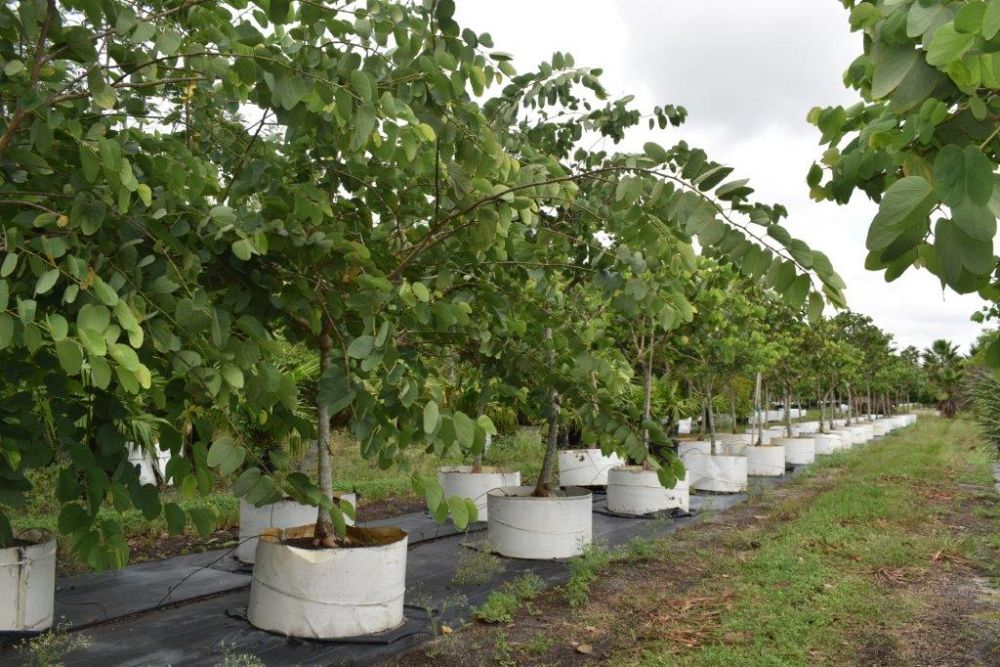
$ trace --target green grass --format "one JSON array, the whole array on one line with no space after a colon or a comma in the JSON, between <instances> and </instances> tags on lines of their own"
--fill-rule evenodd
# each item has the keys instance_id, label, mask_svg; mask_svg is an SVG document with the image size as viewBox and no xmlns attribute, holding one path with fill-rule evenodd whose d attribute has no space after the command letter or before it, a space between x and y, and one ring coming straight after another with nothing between
<instances>
[{"instance_id":1,"label":"green grass","mask_svg":"<svg viewBox=\"0 0 1000 667\"><path fill-rule=\"evenodd\" d=\"M693 595L720 596L725 592L733 602L712 632L713 641L694 652L677 656L670 646L648 646L643 664L753 665L812 664L821 656L838 656L845 642L856 644L870 627L902 625L912 619L915 609L905 598L886 596L873 572L904 572L926 567L935 553L952 553L974 560L997 558L984 539L960 538L939 518L946 509L934 493L961 493L954 483L985 484L989 481L989 459L984 447L973 447L974 428L971 422L924 419L919 427L888 438L883 442L827 458L808 472L819 481L830 468L844 468L836 484L797 506L794 498L775 510L792 514L792 519L777 524L774 533L762 534L759 528L744 529L727 537L760 544L750 559L718 558L712 569L715 574ZM723 638L738 636L746 640L734 643L725 642ZM1000 530L1000 516L992 519Z\"/></svg>"}]
</instances>

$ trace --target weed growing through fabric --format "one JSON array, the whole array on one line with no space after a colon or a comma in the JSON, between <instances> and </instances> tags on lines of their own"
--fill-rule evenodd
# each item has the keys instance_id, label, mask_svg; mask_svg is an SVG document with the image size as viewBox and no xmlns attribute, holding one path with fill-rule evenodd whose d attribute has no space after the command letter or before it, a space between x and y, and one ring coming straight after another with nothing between
<instances>
[{"instance_id":1,"label":"weed growing through fabric","mask_svg":"<svg viewBox=\"0 0 1000 667\"><path fill-rule=\"evenodd\" d=\"M494 659L499 666L504 667L516 667L518 663L515 659L513 653L513 649L508 640L506 633L502 631L497 631L494 647Z\"/></svg>"},{"instance_id":2,"label":"weed growing through fabric","mask_svg":"<svg viewBox=\"0 0 1000 667\"><path fill-rule=\"evenodd\" d=\"M16 649L22 661L23 667L61 667L67 654L75 650L88 648L90 644L89 637L79 633L69 633L59 629L54 629L37 636L22 640L16 645Z\"/></svg>"},{"instance_id":3,"label":"weed growing through fabric","mask_svg":"<svg viewBox=\"0 0 1000 667\"><path fill-rule=\"evenodd\" d=\"M265 663L258 657L250 653L243 652L239 652L235 646L227 646L223 643L223 656L221 661L216 663L216 667L266 667Z\"/></svg>"},{"instance_id":4,"label":"weed growing through fabric","mask_svg":"<svg viewBox=\"0 0 1000 667\"><path fill-rule=\"evenodd\" d=\"M596 578L599 570L612 561L613 555L605 548L599 545L589 545L581 556L570 563L570 576L564 588L569 604L574 607L586 604L589 600L590 585Z\"/></svg>"},{"instance_id":5,"label":"weed growing through fabric","mask_svg":"<svg viewBox=\"0 0 1000 667\"><path fill-rule=\"evenodd\" d=\"M521 606L535 598L544 589L544 581L534 573L527 573L505 584L500 589L493 591L484 603L474 611L474 617L478 620L485 623L509 623L513 621L514 615Z\"/></svg>"},{"instance_id":6,"label":"weed growing through fabric","mask_svg":"<svg viewBox=\"0 0 1000 667\"><path fill-rule=\"evenodd\" d=\"M629 540L626 546L626 557L630 559L639 561L644 560L648 560L654 557L655 553L655 545L649 540L639 536L635 536Z\"/></svg>"},{"instance_id":7,"label":"weed growing through fabric","mask_svg":"<svg viewBox=\"0 0 1000 667\"><path fill-rule=\"evenodd\" d=\"M451 581L457 585L478 585L487 583L496 575L501 573L507 568L502 560L488 551L469 547L464 543L459 552L454 576Z\"/></svg>"}]
</instances>

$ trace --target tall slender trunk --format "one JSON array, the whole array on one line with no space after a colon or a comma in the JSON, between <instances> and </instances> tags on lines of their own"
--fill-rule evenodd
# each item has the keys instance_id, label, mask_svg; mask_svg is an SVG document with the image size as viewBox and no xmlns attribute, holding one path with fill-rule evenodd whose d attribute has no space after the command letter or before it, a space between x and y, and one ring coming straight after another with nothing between
<instances>
[{"instance_id":1,"label":"tall slender trunk","mask_svg":"<svg viewBox=\"0 0 1000 667\"><path fill-rule=\"evenodd\" d=\"M706 398L706 412L712 453L715 453L716 436L714 414L712 402L712 393L714 382L712 381L707 381L705 394Z\"/></svg>"},{"instance_id":2,"label":"tall slender trunk","mask_svg":"<svg viewBox=\"0 0 1000 667\"><path fill-rule=\"evenodd\" d=\"M752 431L755 427L757 432L756 442L757 446L762 445L763 433L763 415L761 411L761 374L758 370L756 374L753 404L754 404L754 418L752 422Z\"/></svg>"},{"instance_id":3,"label":"tall slender trunk","mask_svg":"<svg viewBox=\"0 0 1000 667\"><path fill-rule=\"evenodd\" d=\"M817 405L819 416L819 432L824 433L824 406L821 387L819 381L816 382L816 389Z\"/></svg>"},{"instance_id":4,"label":"tall slender trunk","mask_svg":"<svg viewBox=\"0 0 1000 667\"><path fill-rule=\"evenodd\" d=\"M872 404L872 398L871 387L870 382L866 382L866 400L867 404L866 409L867 419L869 422L873 420L873 416L874 408Z\"/></svg>"},{"instance_id":5,"label":"tall slender trunk","mask_svg":"<svg viewBox=\"0 0 1000 667\"><path fill-rule=\"evenodd\" d=\"M836 398L832 386L826 394L827 400L830 406L829 417L829 427L831 431L834 430L834 421L836 413Z\"/></svg>"},{"instance_id":6,"label":"tall slender trunk","mask_svg":"<svg viewBox=\"0 0 1000 667\"><path fill-rule=\"evenodd\" d=\"M852 422L853 410L853 401L850 383L846 383L847 399L847 407L846 425L850 426Z\"/></svg>"},{"instance_id":7,"label":"tall slender trunk","mask_svg":"<svg viewBox=\"0 0 1000 667\"><path fill-rule=\"evenodd\" d=\"M654 341L652 336L650 337L648 358L644 366L644 388L643 417L645 421L651 419L652 376L653 372ZM648 449L650 442L650 435L648 429L643 429L643 435L644 443Z\"/></svg>"},{"instance_id":8,"label":"tall slender trunk","mask_svg":"<svg viewBox=\"0 0 1000 667\"><path fill-rule=\"evenodd\" d=\"M330 449L330 419L329 408L321 402L317 402L317 475L322 496L332 501L333 496L332 463ZM331 364L332 348L332 340L328 330L324 330L319 337L319 368L320 376L326 373ZM317 510L317 517L314 538L321 540L331 536L332 522L328 510L320 506Z\"/></svg>"},{"instance_id":9,"label":"tall slender trunk","mask_svg":"<svg viewBox=\"0 0 1000 667\"><path fill-rule=\"evenodd\" d=\"M549 409L546 452L543 461L536 487L532 495L538 497L547 497L552 495L552 482L555 460L557 455L559 430L558 425L559 397L555 388L550 388L548 397ZM544 338L548 341L552 340L552 329L547 327ZM555 360L554 350L550 354L550 363L554 364Z\"/></svg>"},{"instance_id":10,"label":"tall slender trunk","mask_svg":"<svg viewBox=\"0 0 1000 667\"><path fill-rule=\"evenodd\" d=\"M786 437L792 438L791 415L791 409L790 405L791 401L791 391L788 385L786 383L784 394L784 412L783 417L786 433Z\"/></svg>"},{"instance_id":11,"label":"tall slender trunk","mask_svg":"<svg viewBox=\"0 0 1000 667\"><path fill-rule=\"evenodd\" d=\"M737 433L737 422L736 405L735 392L731 378L728 384L728 388L730 407L731 431L733 434Z\"/></svg>"}]
</instances>

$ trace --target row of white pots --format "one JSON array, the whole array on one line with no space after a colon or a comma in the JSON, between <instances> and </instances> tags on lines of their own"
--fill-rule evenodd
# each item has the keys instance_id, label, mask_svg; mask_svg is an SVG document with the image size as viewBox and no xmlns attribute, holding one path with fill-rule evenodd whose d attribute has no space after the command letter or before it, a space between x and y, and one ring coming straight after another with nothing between
<instances>
[{"instance_id":1,"label":"row of white pots","mask_svg":"<svg viewBox=\"0 0 1000 667\"><path fill-rule=\"evenodd\" d=\"M241 504L241 542L257 544L253 555L241 548L240 559L255 561L247 618L257 627L291 636L328 639L364 635L388 630L402 624L407 545L406 533L396 528L348 528L349 539L364 546L336 549L314 548L311 544L315 508L302 509L287 500L262 509ZM776 438L770 446L751 446L745 435L719 444L724 453L712 454L709 443L683 442L680 453L689 474L673 490L660 487L655 473L635 466L606 465L610 511L643 514L673 507L687 507L688 488L728 492L745 490L747 475L783 475L785 463L807 463L822 455L871 440L877 431L887 433L915 422L915 415L902 415L799 438ZM532 487L520 486L518 475L485 470L475 475L493 476L489 483L498 485L485 493L485 508L491 549L510 557L538 559L564 558L579 555L592 539L592 498L589 490L571 486L548 498L532 498ZM0 599L14 602L0 607L0 631L40 631L50 628L53 620L56 554L56 540L46 531L24 531L17 545L0 550ZM476 488L464 488L479 506L484 494ZM462 469L442 470L443 478L462 478ZM607 462L592 455L590 464L602 470ZM588 482L599 478L567 467L567 473L589 475ZM284 522L297 522L306 525L288 526Z\"/></svg>"}]
</instances>

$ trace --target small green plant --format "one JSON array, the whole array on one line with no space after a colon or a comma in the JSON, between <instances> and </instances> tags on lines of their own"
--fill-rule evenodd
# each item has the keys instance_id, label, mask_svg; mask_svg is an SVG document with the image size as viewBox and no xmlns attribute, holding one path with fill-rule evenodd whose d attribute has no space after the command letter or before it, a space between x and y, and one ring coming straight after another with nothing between
<instances>
[{"instance_id":1,"label":"small green plant","mask_svg":"<svg viewBox=\"0 0 1000 667\"><path fill-rule=\"evenodd\" d=\"M599 545L590 545L580 557L570 563L570 577L564 587L568 602L574 607L584 605L589 599L590 585L596 578L598 571L609 563L613 558L612 554L606 549Z\"/></svg>"},{"instance_id":2,"label":"small green plant","mask_svg":"<svg viewBox=\"0 0 1000 667\"><path fill-rule=\"evenodd\" d=\"M223 656L221 661L216 664L216 667L266 667L265 663L258 657L252 654L237 651L234 646L227 646L223 643Z\"/></svg>"},{"instance_id":3,"label":"small green plant","mask_svg":"<svg viewBox=\"0 0 1000 667\"><path fill-rule=\"evenodd\" d=\"M497 632L494 647L494 658L497 664L503 667L514 667L518 664L513 655L513 648L509 642L506 633L501 630Z\"/></svg>"},{"instance_id":4,"label":"small green plant","mask_svg":"<svg viewBox=\"0 0 1000 667\"><path fill-rule=\"evenodd\" d=\"M474 611L474 617L481 622L493 624L502 623L512 623L514 614L520 606L520 601L513 593L502 590L492 592L485 602Z\"/></svg>"},{"instance_id":5,"label":"small green plant","mask_svg":"<svg viewBox=\"0 0 1000 667\"><path fill-rule=\"evenodd\" d=\"M493 591L484 603L474 611L474 616L477 620L487 623L509 623L513 621L514 613L525 603L535 598L544 589L544 581L534 573L529 572L503 585L500 589Z\"/></svg>"},{"instance_id":6,"label":"small green plant","mask_svg":"<svg viewBox=\"0 0 1000 667\"><path fill-rule=\"evenodd\" d=\"M89 638L82 634L76 633L68 633L58 629L54 629L40 635L23 640L17 644L16 649L21 658L23 667L62 667L65 655L75 650L88 648L90 644Z\"/></svg>"},{"instance_id":7,"label":"small green plant","mask_svg":"<svg viewBox=\"0 0 1000 667\"><path fill-rule=\"evenodd\" d=\"M478 585L488 583L495 575L504 571L506 566L498 557L487 551L469 547L460 550L452 583L458 585Z\"/></svg>"},{"instance_id":8,"label":"small green plant","mask_svg":"<svg viewBox=\"0 0 1000 667\"><path fill-rule=\"evenodd\" d=\"M626 547L628 557L635 560L647 560L652 558L655 553L655 545L649 540L639 536L635 536L629 540Z\"/></svg>"}]
</instances>

